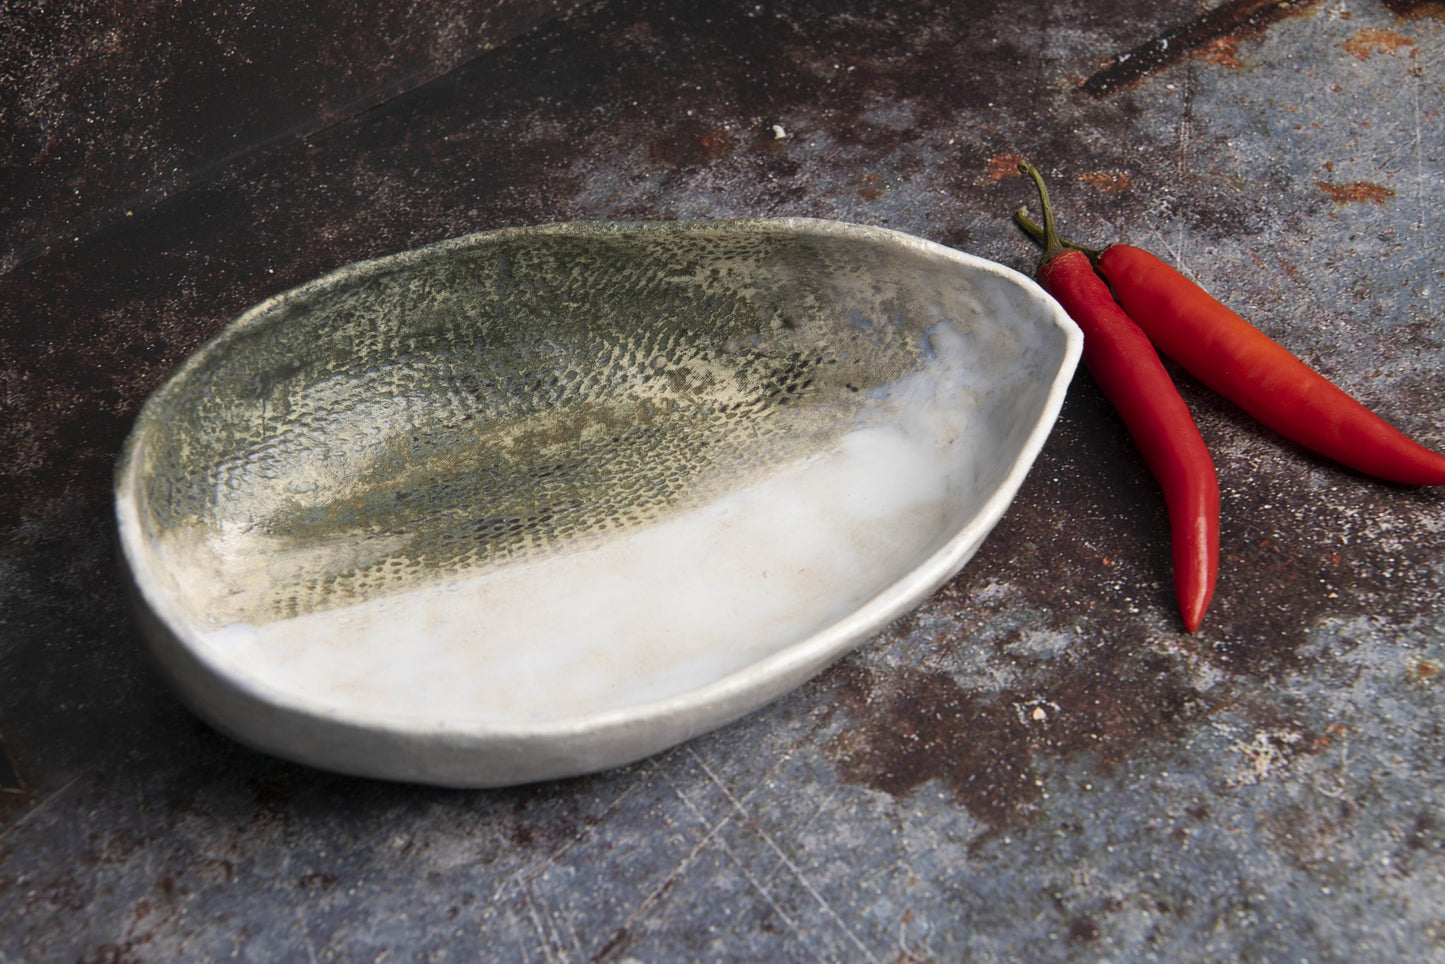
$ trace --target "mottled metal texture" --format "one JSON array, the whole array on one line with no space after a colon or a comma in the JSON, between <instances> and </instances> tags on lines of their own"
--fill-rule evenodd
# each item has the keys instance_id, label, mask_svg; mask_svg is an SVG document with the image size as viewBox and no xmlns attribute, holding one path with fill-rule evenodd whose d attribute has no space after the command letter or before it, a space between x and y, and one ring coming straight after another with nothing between
<instances>
[{"instance_id":1,"label":"mottled metal texture","mask_svg":"<svg viewBox=\"0 0 1445 964\"><path fill-rule=\"evenodd\" d=\"M479 0L367 5L341 0L295 4L157 4L135 0L62 0L53 3L0 3L0 200L0 268L12 266L211 176L259 145L285 143L335 124L433 78L528 29L579 6L576 0Z\"/></svg>"},{"instance_id":2,"label":"mottled metal texture","mask_svg":"<svg viewBox=\"0 0 1445 964\"><path fill-rule=\"evenodd\" d=\"M614 2L539 27L430 84L299 142L240 157L197 184L0 275L0 526L0 800L0 960L136 961L230 958L323 960L1424 961L1445 956L1445 845L1441 665L1445 660L1445 497L1371 482L1293 450L1188 380L1180 381L1217 459L1224 499L1220 591L1200 633L1182 635L1172 614L1162 500L1095 388L1082 375L1021 497L971 565L924 606L797 693L723 731L621 772L518 790L459 794L336 778L250 754L192 720L140 662L114 569L106 496L112 460L141 399L191 350L249 303L346 262L477 229L560 219L808 214L900 228L1026 269L1036 254L1007 220L1029 193L1012 166L1024 154L1046 169L1067 233L1082 240L1126 239L1160 252L1392 421L1437 449L1445 448L1445 326L1441 323L1445 23L1438 3L1318 1L1260 20L1238 3L1023 3ZM1086 81L1166 35L1200 44L1131 77Z\"/></svg>"}]
</instances>

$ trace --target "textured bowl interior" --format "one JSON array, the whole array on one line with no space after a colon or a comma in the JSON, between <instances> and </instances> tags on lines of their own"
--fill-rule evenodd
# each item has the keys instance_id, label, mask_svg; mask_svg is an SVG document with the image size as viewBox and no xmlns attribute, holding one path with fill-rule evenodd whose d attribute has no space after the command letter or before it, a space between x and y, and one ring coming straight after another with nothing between
<instances>
[{"instance_id":1,"label":"textured bowl interior","mask_svg":"<svg viewBox=\"0 0 1445 964\"><path fill-rule=\"evenodd\" d=\"M1034 285L1011 271L902 234L829 222L795 220L631 225L579 224L490 232L347 268L255 307L194 355L145 405L117 473L117 508L124 552L154 653L190 704L226 731L273 752L352 773L482 786L563 775L635 759L738 716L800 682L930 592L960 568L1007 505L1052 424L1078 354L1078 332Z\"/></svg>"}]
</instances>

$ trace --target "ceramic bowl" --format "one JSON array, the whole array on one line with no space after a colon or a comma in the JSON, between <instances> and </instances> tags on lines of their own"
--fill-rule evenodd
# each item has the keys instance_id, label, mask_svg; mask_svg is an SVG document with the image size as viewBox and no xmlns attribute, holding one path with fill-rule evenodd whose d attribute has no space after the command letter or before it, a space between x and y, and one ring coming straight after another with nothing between
<instances>
[{"instance_id":1,"label":"ceramic bowl","mask_svg":"<svg viewBox=\"0 0 1445 964\"><path fill-rule=\"evenodd\" d=\"M200 349L144 404L117 469L115 497L122 550L150 652L188 705L222 731L269 753L340 772L456 786L495 786L578 774L634 761L729 722L790 690L925 598L964 565L1009 504L1052 426L1080 352L1080 333L1032 281L1005 267L893 231L810 219L557 225L483 233L347 267L253 307Z\"/></svg>"}]
</instances>

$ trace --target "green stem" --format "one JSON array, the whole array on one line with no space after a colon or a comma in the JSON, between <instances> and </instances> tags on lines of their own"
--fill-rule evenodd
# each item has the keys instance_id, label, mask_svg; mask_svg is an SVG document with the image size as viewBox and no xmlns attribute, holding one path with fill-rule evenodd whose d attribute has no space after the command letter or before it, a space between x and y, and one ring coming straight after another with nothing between
<instances>
[{"instance_id":1,"label":"green stem","mask_svg":"<svg viewBox=\"0 0 1445 964\"><path fill-rule=\"evenodd\" d=\"M1044 179L1038 169L1026 160L1021 160L1018 164L1018 170L1033 180L1037 189L1042 209L1043 221L1043 230L1044 260L1050 259L1066 250L1059 238L1056 228L1054 214Z\"/></svg>"},{"instance_id":2,"label":"green stem","mask_svg":"<svg viewBox=\"0 0 1445 964\"><path fill-rule=\"evenodd\" d=\"M1027 161L1019 161L1018 170L1033 180L1037 188L1041 204L1044 223L1042 227L1031 221L1026 214L1026 207L1021 207L1014 215L1015 221L1037 241L1044 245L1043 259L1047 260L1069 249L1081 251L1093 260L1102 254L1101 250L1087 247L1080 244L1060 239L1056 229L1053 210L1044 180L1037 168Z\"/></svg>"},{"instance_id":3,"label":"green stem","mask_svg":"<svg viewBox=\"0 0 1445 964\"><path fill-rule=\"evenodd\" d=\"M1045 235L1044 228L1033 221L1028 217L1026 206L1020 206L1014 215L1015 222L1036 241L1043 244ZM1090 247L1068 239L1061 239L1061 243L1064 247L1074 249L1082 252L1089 256L1094 261L1103 253L1103 249Z\"/></svg>"}]
</instances>

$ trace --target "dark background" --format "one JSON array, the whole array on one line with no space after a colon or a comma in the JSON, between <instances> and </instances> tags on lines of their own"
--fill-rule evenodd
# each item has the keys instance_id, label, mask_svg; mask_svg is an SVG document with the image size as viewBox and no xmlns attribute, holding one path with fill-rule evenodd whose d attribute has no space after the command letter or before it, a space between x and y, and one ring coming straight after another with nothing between
<instances>
[{"instance_id":1,"label":"dark background","mask_svg":"<svg viewBox=\"0 0 1445 964\"><path fill-rule=\"evenodd\" d=\"M251 754L181 709L142 660L117 576L108 493L112 463L140 402L195 346L251 304L342 264L474 230L558 220L803 215L887 225L1029 270L1037 253L1007 219L1031 194L1013 167L1025 155L1044 167L1071 236L1135 242L1168 258L1401 427L1445 450L1445 258L1438 240L1445 213L1445 17L1438 2L1082 2L565 2L357 4L333 0L308 5L0 2L0 961L355 960L1249 960L1428 960L1445 954L1440 665L1445 661L1445 497L1372 482L1298 452L1181 375L1179 384L1216 456L1224 495L1223 562L1216 604L1198 635L1181 633L1171 598L1163 501L1087 374L1077 377L1059 425L1015 505L972 564L925 605L798 692L731 727L621 771L536 787L466 793L345 779Z\"/></svg>"}]
</instances>

